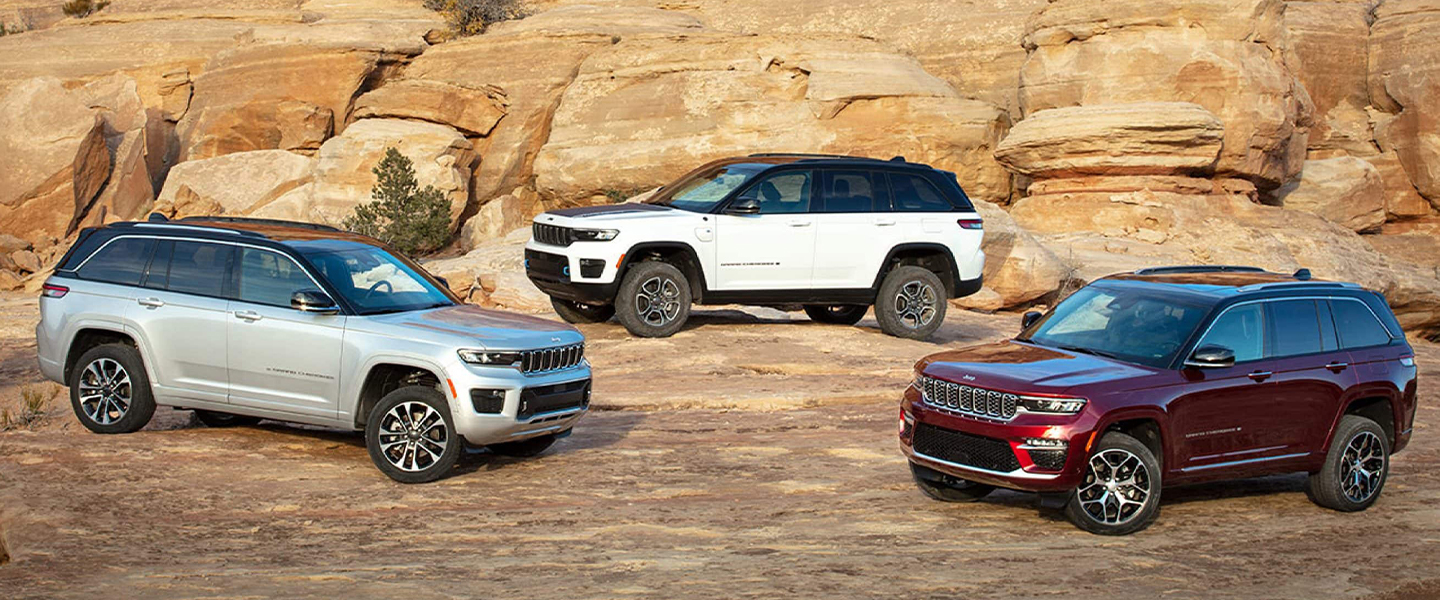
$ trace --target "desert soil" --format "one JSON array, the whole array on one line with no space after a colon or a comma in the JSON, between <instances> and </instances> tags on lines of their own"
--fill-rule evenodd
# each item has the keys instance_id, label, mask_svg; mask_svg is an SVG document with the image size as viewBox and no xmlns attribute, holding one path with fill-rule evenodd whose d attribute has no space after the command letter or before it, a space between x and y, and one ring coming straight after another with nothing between
<instances>
[{"instance_id":1,"label":"desert soil","mask_svg":"<svg viewBox=\"0 0 1440 600\"><path fill-rule=\"evenodd\" d=\"M1084 534L1022 494L1001 492L975 505L930 502L914 489L894 438L897 398L914 360L937 349L1004 337L1014 331L1019 316L953 312L934 343L886 338L869 318L856 328L815 325L799 314L762 310L701 311L694 327L668 340L634 340L614 324L585 327L597 373L597 405L572 436L536 460L510 460L478 452L465 457L452 477L427 486L394 485L372 467L359 435L266 422L254 428L206 429L185 413L162 409L148 430L125 436L91 435L75 421L64 395L56 395L37 424L0 433L0 529L8 559L0 568L0 598L107 597L163 598L308 596L360 598L905 597L1196 597L1219 598L1440 597L1440 441L1433 436L1440 396L1424 383L1413 444L1397 457L1382 500L1366 513L1342 514L1318 508L1303 495L1304 476L1292 475L1167 490L1158 523L1139 535L1117 539ZM0 297L0 406L17 411L23 386L47 394L60 389L40 382L34 366L34 299ZM1417 346L1424 382L1440 378L1440 346Z\"/></svg>"}]
</instances>

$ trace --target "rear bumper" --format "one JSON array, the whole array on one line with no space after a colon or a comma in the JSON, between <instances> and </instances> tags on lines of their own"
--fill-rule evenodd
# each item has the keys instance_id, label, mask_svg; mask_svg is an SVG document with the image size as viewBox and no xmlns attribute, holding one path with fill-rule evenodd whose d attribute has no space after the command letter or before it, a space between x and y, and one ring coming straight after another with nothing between
<instances>
[{"instance_id":1,"label":"rear bumper","mask_svg":"<svg viewBox=\"0 0 1440 600\"><path fill-rule=\"evenodd\" d=\"M962 298L977 293L983 286L983 275L969 280L961 280L957 282L952 298Z\"/></svg>"}]
</instances>

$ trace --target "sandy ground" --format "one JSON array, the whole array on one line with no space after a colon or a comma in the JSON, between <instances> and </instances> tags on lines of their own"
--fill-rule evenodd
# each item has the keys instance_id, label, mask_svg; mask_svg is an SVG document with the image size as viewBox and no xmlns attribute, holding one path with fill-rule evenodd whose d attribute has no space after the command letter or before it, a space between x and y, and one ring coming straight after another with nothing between
<instances>
[{"instance_id":1,"label":"sandy ground","mask_svg":"<svg viewBox=\"0 0 1440 600\"><path fill-rule=\"evenodd\" d=\"M693 327L669 340L630 339L617 325L586 326L598 375L596 402L611 409L590 414L573 436L535 460L509 460L481 453L466 456L452 477L424 487L393 484L372 467L358 435L270 423L224 431L194 425L187 413L162 409L148 430L125 436L91 435L78 425L61 395L35 426L0 433L0 530L11 559L0 567L0 598L123 597L579 598L673 597L984 598L993 597L1440 598L1440 442L1433 434L1440 396L1424 384L1415 441L1394 459L1392 476L1378 505L1363 514L1339 514L1309 503L1299 474L1166 490L1159 522L1141 534L1119 539L1086 535L1024 495L1002 492L971 506L931 502L913 488L894 439L896 397L914 360L934 350L1008 335L1019 317L953 313L934 344L883 337L869 320L854 328L815 325L795 313L703 311ZM33 299L0 299L0 407L17 409L20 388L34 381ZM1440 346L1418 347L1423 379L1440 378Z\"/></svg>"}]
</instances>

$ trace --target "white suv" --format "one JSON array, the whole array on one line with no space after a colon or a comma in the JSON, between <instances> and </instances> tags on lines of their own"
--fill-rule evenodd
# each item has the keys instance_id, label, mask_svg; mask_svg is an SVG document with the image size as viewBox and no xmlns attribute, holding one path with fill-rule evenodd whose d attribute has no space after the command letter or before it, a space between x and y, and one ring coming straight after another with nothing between
<instances>
[{"instance_id":1,"label":"white suv","mask_svg":"<svg viewBox=\"0 0 1440 600\"><path fill-rule=\"evenodd\" d=\"M635 335L658 338L676 333L687 319L691 304L802 305L812 318L824 323L855 324L873 304L881 329L892 335L918 339L930 336L944 320L947 299L966 296L981 289L983 224L953 174L896 158L889 161L839 156L761 154L710 162L665 187L645 202L550 211L537 217L525 253L526 275L551 297L556 312L571 323L604 321L615 315Z\"/></svg>"}]
</instances>

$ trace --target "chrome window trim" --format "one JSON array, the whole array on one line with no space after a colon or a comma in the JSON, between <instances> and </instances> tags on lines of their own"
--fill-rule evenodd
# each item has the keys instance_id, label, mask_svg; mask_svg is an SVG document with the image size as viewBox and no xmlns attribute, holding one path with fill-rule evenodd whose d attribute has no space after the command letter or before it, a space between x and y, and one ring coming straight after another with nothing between
<instances>
[{"instance_id":1,"label":"chrome window trim","mask_svg":"<svg viewBox=\"0 0 1440 600\"><path fill-rule=\"evenodd\" d=\"M237 243L233 245L255 249L280 256L288 260L307 276L316 289L329 295L324 288L308 270L291 256L283 252L270 248L248 244L241 244ZM247 304L275 308L283 308L300 312L304 312L289 306L272 305L243 299L238 297L240 291L236 289L236 298L230 298L230 300ZM243 254L237 258L236 270L243 282L243 271L238 271L242 268Z\"/></svg>"},{"instance_id":2,"label":"chrome window trim","mask_svg":"<svg viewBox=\"0 0 1440 600\"><path fill-rule=\"evenodd\" d=\"M1294 300L1307 300L1346 301L1358 303L1370 313L1382 330L1389 336L1391 341L1395 339L1384 322L1367 303L1357 298L1346 296L1315 295L1291 296L1245 300L1229 305L1208 324L1204 332L1200 335L1190 353L1200 346L1218 321L1226 315L1229 311L1242 306ZM1266 356L1252 361L1236 362L1237 365L1256 362L1263 360L1286 358L1306 355L1292 355L1283 357L1274 357ZM1336 352L1377 347L1381 346L1366 346L1357 348L1337 348ZM1339 343L1340 334L1337 326L1336 331L1337 343ZM1324 350L1310 354L1325 354Z\"/></svg>"}]
</instances>

